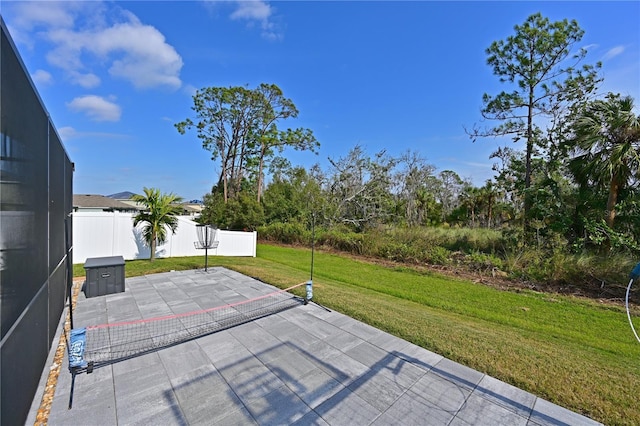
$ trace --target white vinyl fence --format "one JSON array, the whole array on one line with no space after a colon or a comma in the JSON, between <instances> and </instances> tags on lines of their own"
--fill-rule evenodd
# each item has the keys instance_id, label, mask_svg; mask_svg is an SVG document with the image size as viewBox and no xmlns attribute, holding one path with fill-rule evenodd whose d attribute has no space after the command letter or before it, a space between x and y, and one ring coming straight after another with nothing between
<instances>
[{"instance_id":1,"label":"white vinyl fence","mask_svg":"<svg viewBox=\"0 0 640 426\"><path fill-rule=\"evenodd\" d=\"M150 248L145 244L142 234L142 223L137 227L133 226L133 213L109 212L73 212L73 263L84 263L87 258L113 256L123 256L124 260L146 259L150 258ZM196 228L197 223L188 216L179 216L176 233L167 232L167 241L156 248L156 257L203 256L205 251L201 249L196 249L194 243L198 240ZM208 250L208 255L229 256L256 256L257 233L217 230L215 239L219 241L218 248Z\"/></svg>"}]
</instances>

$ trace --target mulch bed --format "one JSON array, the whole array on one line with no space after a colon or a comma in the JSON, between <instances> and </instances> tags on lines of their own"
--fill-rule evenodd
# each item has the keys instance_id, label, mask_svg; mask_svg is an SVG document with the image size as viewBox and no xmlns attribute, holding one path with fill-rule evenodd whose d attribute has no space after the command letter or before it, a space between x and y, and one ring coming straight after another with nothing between
<instances>
[{"instance_id":1,"label":"mulch bed","mask_svg":"<svg viewBox=\"0 0 640 426\"><path fill-rule=\"evenodd\" d=\"M49 373L40 405L39 409L36 416L35 425L47 425L48 419L55 393L57 382L63 362L64 354L66 347L66 335L70 329L69 313L68 309L64 325L65 332L61 334L60 338ZM77 298L85 278L76 278L73 280L72 293L72 309L75 309Z\"/></svg>"}]
</instances>

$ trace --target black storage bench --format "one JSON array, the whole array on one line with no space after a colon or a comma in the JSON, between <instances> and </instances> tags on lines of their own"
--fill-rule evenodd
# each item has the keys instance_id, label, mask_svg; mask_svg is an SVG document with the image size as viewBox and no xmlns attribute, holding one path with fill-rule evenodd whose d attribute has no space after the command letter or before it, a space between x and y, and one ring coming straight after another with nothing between
<instances>
[{"instance_id":1,"label":"black storage bench","mask_svg":"<svg viewBox=\"0 0 640 426\"><path fill-rule=\"evenodd\" d=\"M86 273L86 279L84 291L87 298L121 292L125 292L125 277L124 268L125 262L122 256L112 256L110 257L87 258L84 266Z\"/></svg>"}]
</instances>

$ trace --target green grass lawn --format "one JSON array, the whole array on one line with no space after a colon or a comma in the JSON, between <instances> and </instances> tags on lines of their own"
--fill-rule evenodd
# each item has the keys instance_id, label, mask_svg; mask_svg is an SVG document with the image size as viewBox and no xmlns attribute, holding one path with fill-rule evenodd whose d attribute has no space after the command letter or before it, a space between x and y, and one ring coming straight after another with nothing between
<instances>
[{"instance_id":1,"label":"green grass lawn","mask_svg":"<svg viewBox=\"0 0 640 426\"><path fill-rule=\"evenodd\" d=\"M314 270L314 300L330 308L389 332L437 353L519 387L551 401L607 424L640 424L640 408L637 403L640 390L640 345L633 336L623 307L591 300L529 291L503 291L482 285L402 268L392 268L316 251ZM309 250L259 245L257 258L209 257L209 266L225 266L283 288L309 279L311 255ZM126 276L204 267L204 257L158 259L152 263L146 260L126 262ZM82 265L74 265L74 275L84 276Z\"/></svg>"}]
</instances>

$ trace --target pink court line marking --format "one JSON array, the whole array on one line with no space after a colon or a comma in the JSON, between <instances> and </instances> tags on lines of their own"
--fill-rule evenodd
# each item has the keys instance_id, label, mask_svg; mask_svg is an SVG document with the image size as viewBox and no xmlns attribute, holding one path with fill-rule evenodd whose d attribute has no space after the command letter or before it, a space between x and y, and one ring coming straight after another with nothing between
<instances>
[{"instance_id":1,"label":"pink court line marking","mask_svg":"<svg viewBox=\"0 0 640 426\"><path fill-rule=\"evenodd\" d=\"M145 319L126 321L108 324L103 324L85 327L87 330L119 326L131 325L157 321L161 320L178 318L198 314L205 313L246 304L273 296L277 294L283 293L306 284L305 282L294 285L288 288L250 299L207 309L178 314L169 315Z\"/></svg>"}]
</instances>

